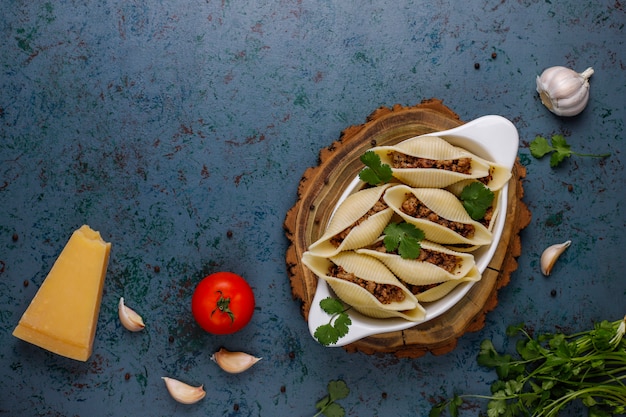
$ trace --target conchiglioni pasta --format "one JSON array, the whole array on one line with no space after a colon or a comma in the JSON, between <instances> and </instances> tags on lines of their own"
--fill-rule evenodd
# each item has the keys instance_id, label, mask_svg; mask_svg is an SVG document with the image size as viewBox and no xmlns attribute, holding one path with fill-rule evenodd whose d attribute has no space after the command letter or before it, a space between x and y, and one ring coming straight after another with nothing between
<instances>
[{"instance_id":1,"label":"conchiglioni pasta","mask_svg":"<svg viewBox=\"0 0 626 417\"><path fill-rule=\"evenodd\" d=\"M416 298L382 263L374 258L351 251L344 251L330 258L317 256L310 252L305 252L302 259L303 263L320 278L325 280L339 298L363 314L375 318L401 317L408 320L415 321L423 319L425 315L425 311ZM375 295L377 290L384 290L386 298L390 292L401 294L402 299L386 300L381 301L381 295ZM338 267L352 278L360 281L361 285L354 281L334 276L329 272Z\"/></svg>"},{"instance_id":2,"label":"conchiglioni pasta","mask_svg":"<svg viewBox=\"0 0 626 417\"><path fill-rule=\"evenodd\" d=\"M479 179L493 190L499 189L510 179L511 173L506 167L486 160L464 149L455 146L440 137L424 135L408 139L396 145L375 147L371 150L381 157L381 162L390 166L394 177L406 184L415 187L442 188L465 179Z\"/></svg>"},{"instance_id":3,"label":"conchiglioni pasta","mask_svg":"<svg viewBox=\"0 0 626 417\"><path fill-rule=\"evenodd\" d=\"M469 282L475 282L481 280L481 275L477 268L473 267L467 275L460 279L446 281L428 288L423 291L417 291L415 295L419 302L425 303L437 301L447 295L462 283ZM412 287L409 284L408 287Z\"/></svg>"},{"instance_id":4,"label":"conchiglioni pasta","mask_svg":"<svg viewBox=\"0 0 626 417\"><path fill-rule=\"evenodd\" d=\"M450 280L458 280L466 276L475 266L474 255L467 253L457 252L435 243L427 241L420 241L420 256L415 259L405 259L397 254L384 252L384 245L380 248L373 248L378 245L356 250L357 253L368 255L378 259L386 265L400 280L413 285L428 285ZM382 243L382 237L377 243Z\"/></svg>"},{"instance_id":5,"label":"conchiglioni pasta","mask_svg":"<svg viewBox=\"0 0 626 417\"><path fill-rule=\"evenodd\" d=\"M386 203L405 221L424 231L427 240L446 245L486 245L491 243L492 237L491 233L485 226L471 219L461 203L454 194L442 189L420 188L412 188L405 185L396 185L388 189L383 197ZM417 207L417 212L413 213L408 207L412 209ZM427 212L426 218L422 216L422 212Z\"/></svg>"},{"instance_id":6,"label":"conchiglioni pasta","mask_svg":"<svg viewBox=\"0 0 626 417\"><path fill-rule=\"evenodd\" d=\"M367 245L374 241L382 232L393 215L393 211L380 199L390 184L377 187L367 188L350 195L341 203L333 215L326 230L320 238L309 246L308 250L318 256L331 257L342 251L353 249Z\"/></svg>"}]
</instances>

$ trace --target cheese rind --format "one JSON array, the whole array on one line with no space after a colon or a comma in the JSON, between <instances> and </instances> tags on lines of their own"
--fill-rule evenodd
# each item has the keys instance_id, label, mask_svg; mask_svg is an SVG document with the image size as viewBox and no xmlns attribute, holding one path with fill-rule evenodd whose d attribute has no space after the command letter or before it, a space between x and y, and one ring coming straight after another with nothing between
<instances>
[{"instance_id":1,"label":"cheese rind","mask_svg":"<svg viewBox=\"0 0 626 417\"><path fill-rule=\"evenodd\" d=\"M93 230L86 224L74 232L14 330L13 335L23 340L60 355L77 360L86 361L92 353L103 289L110 254L111 244L104 241L98 232Z\"/></svg>"}]
</instances>

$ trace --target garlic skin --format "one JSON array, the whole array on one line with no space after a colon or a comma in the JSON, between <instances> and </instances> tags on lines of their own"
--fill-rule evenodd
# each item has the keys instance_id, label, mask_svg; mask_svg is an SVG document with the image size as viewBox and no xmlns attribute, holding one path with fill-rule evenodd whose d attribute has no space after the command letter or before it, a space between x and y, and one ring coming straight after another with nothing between
<instances>
[{"instance_id":1,"label":"garlic skin","mask_svg":"<svg viewBox=\"0 0 626 417\"><path fill-rule=\"evenodd\" d=\"M118 304L118 313L121 323L124 327L130 331L135 332L141 331L146 327L141 316L129 307L125 306L123 297L121 297Z\"/></svg>"},{"instance_id":2,"label":"garlic skin","mask_svg":"<svg viewBox=\"0 0 626 417\"><path fill-rule=\"evenodd\" d=\"M553 267L560 255L571 245L571 241L569 240L562 243L549 246L550 247L546 248L542 254L540 264L542 273L546 276L550 274Z\"/></svg>"},{"instance_id":3,"label":"garlic skin","mask_svg":"<svg viewBox=\"0 0 626 417\"><path fill-rule=\"evenodd\" d=\"M586 106L589 98L589 79L594 72L593 68L590 67L581 73L575 71L566 67L560 66L555 66L546 69L536 80L536 89L540 96L542 103L553 113L560 116L574 116L582 112Z\"/></svg>"},{"instance_id":4,"label":"garlic skin","mask_svg":"<svg viewBox=\"0 0 626 417\"><path fill-rule=\"evenodd\" d=\"M262 359L258 358L244 352L232 352L220 347L220 350L214 353L211 358L221 368L225 371L233 374L240 373L248 369Z\"/></svg>"},{"instance_id":5,"label":"garlic skin","mask_svg":"<svg viewBox=\"0 0 626 417\"><path fill-rule=\"evenodd\" d=\"M173 399L183 404L193 404L199 401L205 397L206 393L203 388L203 386L195 387L187 384L175 379L167 377L162 377L169 392Z\"/></svg>"}]
</instances>

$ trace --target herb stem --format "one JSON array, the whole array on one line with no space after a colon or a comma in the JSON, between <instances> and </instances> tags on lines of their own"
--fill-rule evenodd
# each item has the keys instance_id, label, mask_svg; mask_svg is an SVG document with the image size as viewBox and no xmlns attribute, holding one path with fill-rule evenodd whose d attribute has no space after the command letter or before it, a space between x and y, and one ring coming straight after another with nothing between
<instances>
[{"instance_id":1,"label":"herb stem","mask_svg":"<svg viewBox=\"0 0 626 417\"><path fill-rule=\"evenodd\" d=\"M587 154L575 152L572 152L572 154L582 157L588 157L601 158L605 158L611 156L611 154L610 153L600 154Z\"/></svg>"},{"instance_id":2,"label":"herb stem","mask_svg":"<svg viewBox=\"0 0 626 417\"><path fill-rule=\"evenodd\" d=\"M519 357L515 360L511 355L498 353L490 340L483 341L478 358L479 364L496 370L499 378L491 387L493 395L455 395L454 400L441 403L432 409L429 417L438 417L444 409L448 408L452 416L458 415L458 408L464 398L488 399L487 409L490 416L510 416L525 415L531 417L557 417L560 411L574 400L580 400L590 411L590 415L599 415L623 414L626 409L626 318L614 322L604 321L596 323L592 329L574 334L543 334L532 338L521 324L507 328L507 336L521 335L528 340L518 340L516 347Z\"/></svg>"},{"instance_id":3,"label":"herb stem","mask_svg":"<svg viewBox=\"0 0 626 417\"><path fill-rule=\"evenodd\" d=\"M614 387L601 385L594 386L569 392L556 400L546 405L546 408L541 412L533 416L538 417L544 416L547 417L557 416L559 411L567 404L573 400L591 395L595 397L603 398L626 403L626 391L622 392L616 391Z\"/></svg>"}]
</instances>

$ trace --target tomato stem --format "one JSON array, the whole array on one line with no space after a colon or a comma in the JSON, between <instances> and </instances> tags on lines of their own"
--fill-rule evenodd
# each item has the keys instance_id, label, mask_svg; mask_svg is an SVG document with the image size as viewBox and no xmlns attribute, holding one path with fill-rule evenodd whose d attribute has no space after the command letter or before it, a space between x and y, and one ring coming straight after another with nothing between
<instances>
[{"instance_id":1,"label":"tomato stem","mask_svg":"<svg viewBox=\"0 0 626 417\"><path fill-rule=\"evenodd\" d=\"M230 303L230 298L224 298L222 291L218 290L219 291L215 291L220 294L220 296L216 303L217 307L211 312L211 318L215 312L215 311L219 310L220 312L228 314L231 320L231 325L233 324L235 320L235 316L233 312L231 311L229 307Z\"/></svg>"}]
</instances>

